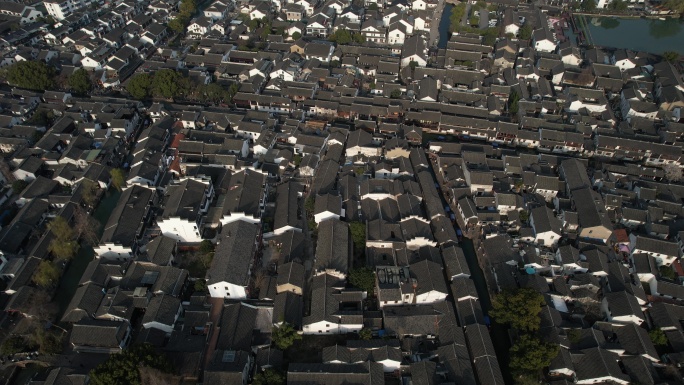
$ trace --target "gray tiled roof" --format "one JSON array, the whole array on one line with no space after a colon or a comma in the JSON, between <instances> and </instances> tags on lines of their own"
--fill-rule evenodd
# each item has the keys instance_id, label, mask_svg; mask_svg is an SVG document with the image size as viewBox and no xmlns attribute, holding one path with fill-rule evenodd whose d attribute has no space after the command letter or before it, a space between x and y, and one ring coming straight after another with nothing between
<instances>
[{"instance_id":1,"label":"gray tiled roof","mask_svg":"<svg viewBox=\"0 0 684 385\"><path fill-rule=\"evenodd\" d=\"M223 227L220 236L220 241L216 248L211 266L207 272L207 284L212 284L222 282L227 282L246 287L249 280L249 276L248 272L254 257L255 243L259 230L259 225L243 221L234 221Z\"/></svg>"}]
</instances>

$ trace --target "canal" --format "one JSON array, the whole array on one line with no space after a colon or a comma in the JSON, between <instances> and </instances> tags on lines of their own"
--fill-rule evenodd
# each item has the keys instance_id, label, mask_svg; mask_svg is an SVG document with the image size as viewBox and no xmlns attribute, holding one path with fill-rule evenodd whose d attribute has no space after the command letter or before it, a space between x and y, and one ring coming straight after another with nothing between
<instances>
[{"instance_id":1,"label":"canal","mask_svg":"<svg viewBox=\"0 0 684 385\"><path fill-rule=\"evenodd\" d=\"M444 8L440 21L438 29L439 35L438 48L442 49L446 48L446 47L451 35L450 30L450 16L453 8L453 4L447 3Z\"/></svg>"},{"instance_id":2,"label":"canal","mask_svg":"<svg viewBox=\"0 0 684 385\"><path fill-rule=\"evenodd\" d=\"M87 266L93 258L94 254L93 248L83 242L77 254L69 264L66 271L61 280L55 299L59 306L59 312L57 320L61 319L63 314L70 302L78 286L78 284ZM92 216L99 222L99 227L97 230L98 239L102 234L106 223L122 192L113 189L106 192Z\"/></svg>"},{"instance_id":3,"label":"canal","mask_svg":"<svg viewBox=\"0 0 684 385\"><path fill-rule=\"evenodd\" d=\"M634 51L643 51L657 54L661 54L666 51L675 51L684 55L684 22L675 18L669 18L665 20L633 18L593 17L578 15L577 18L584 18L594 45L604 47L630 49ZM577 20L579 25L585 24Z\"/></svg>"}]
</instances>

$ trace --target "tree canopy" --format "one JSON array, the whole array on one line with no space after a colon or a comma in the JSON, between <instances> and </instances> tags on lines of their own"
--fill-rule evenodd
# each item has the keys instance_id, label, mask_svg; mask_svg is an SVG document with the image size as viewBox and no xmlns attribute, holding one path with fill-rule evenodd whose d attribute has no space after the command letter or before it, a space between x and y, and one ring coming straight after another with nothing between
<instances>
[{"instance_id":1,"label":"tree canopy","mask_svg":"<svg viewBox=\"0 0 684 385\"><path fill-rule=\"evenodd\" d=\"M367 267L363 267L358 269L353 269L349 271L349 281L352 285L365 291L369 293L373 293L375 285L375 273L371 268Z\"/></svg>"},{"instance_id":2,"label":"tree canopy","mask_svg":"<svg viewBox=\"0 0 684 385\"><path fill-rule=\"evenodd\" d=\"M531 39L533 31L532 26L528 23L524 23L522 27L519 30L518 35L519 33L519 38L523 40L527 40Z\"/></svg>"},{"instance_id":3,"label":"tree canopy","mask_svg":"<svg viewBox=\"0 0 684 385\"><path fill-rule=\"evenodd\" d=\"M291 325L285 322L278 327L273 328L272 336L272 340L278 349L285 350L294 344L295 341L302 339L302 336L298 334L296 330Z\"/></svg>"},{"instance_id":4,"label":"tree canopy","mask_svg":"<svg viewBox=\"0 0 684 385\"><path fill-rule=\"evenodd\" d=\"M367 328L364 328L359 331L359 338L362 340L371 340L372 338L372 333L371 329Z\"/></svg>"},{"instance_id":5,"label":"tree canopy","mask_svg":"<svg viewBox=\"0 0 684 385\"><path fill-rule=\"evenodd\" d=\"M460 2L453 7L450 16L450 30L453 32L458 30L466 11L466 2Z\"/></svg>"},{"instance_id":6,"label":"tree canopy","mask_svg":"<svg viewBox=\"0 0 684 385\"><path fill-rule=\"evenodd\" d=\"M28 185L26 181L19 179L12 182L12 187L13 193L18 194L22 192Z\"/></svg>"},{"instance_id":7,"label":"tree canopy","mask_svg":"<svg viewBox=\"0 0 684 385\"><path fill-rule=\"evenodd\" d=\"M189 88L189 84L188 79L183 76L180 72L170 69L161 69L155 73L152 79L152 90L154 95L169 99L175 98L186 94Z\"/></svg>"},{"instance_id":8,"label":"tree canopy","mask_svg":"<svg viewBox=\"0 0 684 385\"><path fill-rule=\"evenodd\" d=\"M669 62L674 62L680 59L680 54L674 51L665 51L662 56L663 56L663 59Z\"/></svg>"},{"instance_id":9,"label":"tree canopy","mask_svg":"<svg viewBox=\"0 0 684 385\"><path fill-rule=\"evenodd\" d=\"M90 380L92 385L117 385L122 384L141 385L139 368L147 367L159 370L165 373L172 373L172 366L167 357L163 354L156 352L152 346L148 344L144 344L125 350L118 354L111 354L108 359L90 372Z\"/></svg>"},{"instance_id":10,"label":"tree canopy","mask_svg":"<svg viewBox=\"0 0 684 385\"><path fill-rule=\"evenodd\" d=\"M152 78L150 75L143 73L137 74L130 78L126 86L126 89L131 96L136 99L144 99L149 97L151 89L152 83Z\"/></svg>"},{"instance_id":11,"label":"tree canopy","mask_svg":"<svg viewBox=\"0 0 684 385\"><path fill-rule=\"evenodd\" d=\"M44 61L38 61L29 60L18 62L10 66L7 71L7 79L10 84L16 86L23 88L40 91L48 90L54 87L55 83L55 72L53 67L49 66Z\"/></svg>"},{"instance_id":12,"label":"tree canopy","mask_svg":"<svg viewBox=\"0 0 684 385\"><path fill-rule=\"evenodd\" d=\"M559 346L554 344L543 342L535 336L526 335L522 335L514 345L510 348L510 362L509 366L513 372L522 374L526 373L533 374L538 373L540 370L549 365L552 360L556 357L559 352Z\"/></svg>"},{"instance_id":13,"label":"tree canopy","mask_svg":"<svg viewBox=\"0 0 684 385\"><path fill-rule=\"evenodd\" d=\"M654 345L661 346L667 346L668 344L668 339L665 333L659 328L656 328L649 331L649 336L651 339Z\"/></svg>"},{"instance_id":14,"label":"tree canopy","mask_svg":"<svg viewBox=\"0 0 684 385\"><path fill-rule=\"evenodd\" d=\"M259 372L253 377L252 385L285 385L286 381L285 375L281 372L273 368L269 368L261 372Z\"/></svg>"},{"instance_id":15,"label":"tree canopy","mask_svg":"<svg viewBox=\"0 0 684 385\"><path fill-rule=\"evenodd\" d=\"M591 12L597 9L597 5L595 1L596 0L582 0L580 4L580 10L584 12Z\"/></svg>"},{"instance_id":16,"label":"tree canopy","mask_svg":"<svg viewBox=\"0 0 684 385\"><path fill-rule=\"evenodd\" d=\"M365 37L359 33L352 32L348 30L344 29L337 29L333 34L329 35L328 40L336 43L342 45L346 45L352 43L356 43L361 44L365 42Z\"/></svg>"},{"instance_id":17,"label":"tree canopy","mask_svg":"<svg viewBox=\"0 0 684 385\"><path fill-rule=\"evenodd\" d=\"M522 288L514 291L505 291L495 297L492 302L492 309L489 314L499 323L505 323L522 332L532 332L538 330L540 326L540 319L539 314L543 305L545 304L543 296L536 291L528 288Z\"/></svg>"},{"instance_id":18,"label":"tree canopy","mask_svg":"<svg viewBox=\"0 0 684 385\"><path fill-rule=\"evenodd\" d=\"M40 287L45 289L52 288L56 284L60 277L60 272L58 268L50 261L46 260L42 260L34 273L33 278L34 283Z\"/></svg>"},{"instance_id":19,"label":"tree canopy","mask_svg":"<svg viewBox=\"0 0 684 385\"><path fill-rule=\"evenodd\" d=\"M85 94L89 93L92 89L93 84L88 73L85 69L81 68L71 74L68 80L69 86L72 91L78 94Z\"/></svg>"},{"instance_id":20,"label":"tree canopy","mask_svg":"<svg viewBox=\"0 0 684 385\"><path fill-rule=\"evenodd\" d=\"M670 10L675 13L680 13L680 14L684 13L684 0L665 0L662 4L664 7Z\"/></svg>"},{"instance_id":21,"label":"tree canopy","mask_svg":"<svg viewBox=\"0 0 684 385\"><path fill-rule=\"evenodd\" d=\"M121 190L125 185L126 184L123 170L118 168L110 170L111 185L118 190Z\"/></svg>"},{"instance_id":22,"label":"tree canopy","mask_svg":"<svg viewBox=\"0 0 684 385\"><path fill-rule=\"evenodd\" d=\"M584 11L585 12L590 12L596 10L596 1L594 0L583 0L580 4L580 10Z\"/></svg>"},{"instance_id":23,"label":"tree canopy","mask_svg":"<svg viewBox=\"0 0 684 385\"><path fill-rule=\"evenodd\" d=\"M49 249L53 256L59 260L67 260L73 258L78 250L79 245L76 239L76 235L65 218L58 216L48 224L48 229L52 232L53 238L49 245Z\"/></svg>"},{"instance_id":24,"label":"tree canopy","mask_svg":"<svg viewBox=\"0 0 684 385\"><path fill-rule=\"evenodd\" d=\"M365 248L366 240L366 228L364 223L356 221L349 223L351 234L352 240L355 248L358 252L362 252Z\"/></svg>"}]
</instances>

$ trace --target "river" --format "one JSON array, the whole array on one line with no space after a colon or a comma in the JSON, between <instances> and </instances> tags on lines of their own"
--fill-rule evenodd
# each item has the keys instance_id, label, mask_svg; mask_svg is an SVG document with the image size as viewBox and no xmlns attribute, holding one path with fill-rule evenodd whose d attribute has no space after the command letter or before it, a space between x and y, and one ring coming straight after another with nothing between
<instances>
[{"instance_id":1,"label":"river","mask_svg":"<svg viewBox=\"0 0 684 385\"><path fill-rule=\"evenodd\" d=\"M585 18L593 44L597 46L630 49L634 51L643 51L657 54L661 54L666 51L675 51L684 55L684 22L674 18L669 18L665 20L651 19L600 17L576 16Z\"/></svg>"},{"instance_id":2,"label":"river","mask_svg":"<svg viewBox=\"0 0 684 385\"><path fill-rule=\"evenodd\" d=\"M439 34L438 48L442 49L446 47L451 35L450 30L450 16L453 8L453 4L447 3L444 8L439 24L438 30Z\"/></svg>"},{"instance_id":3,"label":"river","mask_svg":"<svg viewBox=\"0 0 684 385\"><path fill-rule=\"evenodd\" d=\"M94 256L94 252L92 247L86 244L82 243L80 248L77 254L69 264L66 271L61 280L55 299L59 306L59 314L57 320L61 319L63 314L70 302L77 288L83 273ZM105 193L93 215L100 225L97 231L98 238L100 237L112 211L116 205L121 194L121 191L111 190Z\"/></svg>"}]
</instances>

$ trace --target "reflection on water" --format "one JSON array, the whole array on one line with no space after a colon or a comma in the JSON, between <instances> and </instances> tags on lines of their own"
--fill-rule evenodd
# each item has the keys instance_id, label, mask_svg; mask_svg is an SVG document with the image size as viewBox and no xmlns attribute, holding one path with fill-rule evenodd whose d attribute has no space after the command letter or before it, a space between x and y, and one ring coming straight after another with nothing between
<instances>
[{"instance_id":1,"label":"reflection on water","mask_svg":"<svg viewBox=\"0 0 684 385\"><path fill-rule=\"evenodd\" d=\"M622 48L659 54L668 51L675 51L684 55L684 35L683 22L678 19L670 18L665 20L628 18L593 17L586 19L586 24L589 30L592 41L596 46L615 48Z\"/></svg>"},{"instance_id":2,"label":"reflection on water","mask_svg":"<svg viewBox=\"0 0 684 385\"><path fill-rule=\"evenodd\" d=\"M616 18L604 18L600 20L600 26L605 29L612 29L616 28L620 25L620 21Z\"/></svg>"},{"instance_id":3,"label":"reflection on water","mask_svg":"<svg viewBox=\"0 0 684 385\"><path fill-rule=\"evenodd\" d=\"M649 27L649 34L656 38L661 38L673 36L677 35L681 30L682 24L678 19L670 18L666 20L650 20Z\"/></svg>"}]
</instances>

